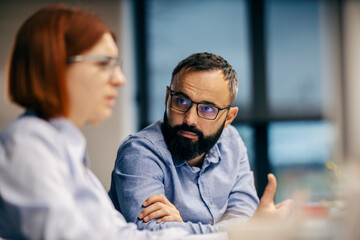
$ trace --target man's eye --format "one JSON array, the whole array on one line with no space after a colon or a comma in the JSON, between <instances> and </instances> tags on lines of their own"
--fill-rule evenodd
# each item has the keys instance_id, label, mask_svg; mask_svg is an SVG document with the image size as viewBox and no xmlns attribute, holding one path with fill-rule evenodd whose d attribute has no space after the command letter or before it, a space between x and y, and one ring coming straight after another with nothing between
<instances>
[{"instance_id":1,"label":"man's eye","mask_svg":"<svg viewBox=\"0 0 360 240\"><path fill-rule=\"evenodd\" d=\"M216 108L213 107L209 105L201 105L200 107L202 112L207 113L212 113L216 112Z\"/></svg>"},{"instance_id":2,"label":"man's eye","mask_svg":"<svg viewBox=\"0 0 360 240\"><path fill-rule=\"evenodd\" d=\"M188 100L184 98L180 97L177 98L177 103L180 105L188 105Z\"/></svg>"}]
</instances>

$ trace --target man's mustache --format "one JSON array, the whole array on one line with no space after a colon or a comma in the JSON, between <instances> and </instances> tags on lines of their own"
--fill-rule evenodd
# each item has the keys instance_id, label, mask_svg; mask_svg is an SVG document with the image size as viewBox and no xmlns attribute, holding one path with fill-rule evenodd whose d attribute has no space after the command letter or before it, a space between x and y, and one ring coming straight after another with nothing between
<instances>
[{"instance_id":1,"label":"man's mustache","mask_svg":"<svg viewBox=\"0 0 360 240\"><path fill-rule=\"evenodd\" d=\"M175 132L177 132L181 130L182 131L186 131L194 133L198 135L199 136L203 136L203 133L195 127L193 126L191 126L184 124L180 125L174 127Z\"/></svg>"}]
</instances>

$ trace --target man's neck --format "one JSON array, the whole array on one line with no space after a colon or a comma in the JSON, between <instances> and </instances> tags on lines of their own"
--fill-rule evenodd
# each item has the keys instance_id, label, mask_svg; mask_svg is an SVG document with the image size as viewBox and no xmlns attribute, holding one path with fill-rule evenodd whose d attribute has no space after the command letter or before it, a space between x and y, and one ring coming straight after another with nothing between
<instances>
[{"instance_id":1,"label":"man's neck","mask_svg":"<svg viewBox=\"0 0 360 240\"><path fill-rule=\"evenodd\" d=\"M189 161L186 162L191 166L195 166L201 168L202 165L204 160L205 153L204 153L199 156Z\"/></svg>"}]
</instances>

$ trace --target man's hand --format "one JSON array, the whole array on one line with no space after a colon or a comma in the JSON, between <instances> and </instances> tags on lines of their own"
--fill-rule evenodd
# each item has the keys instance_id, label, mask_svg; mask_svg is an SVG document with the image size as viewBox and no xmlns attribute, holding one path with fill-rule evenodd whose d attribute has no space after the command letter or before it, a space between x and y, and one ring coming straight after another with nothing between
<instances>
[{"instance_id":1,"label":"man's hand","mask_svg":"<svg viewBox=\"0 0 360 240\"><path fill-rule=\"evenodd\" d=\"M268 183L258 206L251 220L260 218L264 219L265 218L284 219L290 216L291 215L294 203L293 200L286 200L276 205L275 206L274 199L274 198L277 186L277 182L275 176L272 174L268 174Z\"/></svg>"},{"instance_id":2,"label":"man's hand","mask_svg":"<svg viewBox=\"0 0 360 240\"><path fill-rule=\"evenodd\" d=\"M145 200L143 204L144 207L147 207L139 214L138 218L144 220L142 221L147 222L153 219L159 218L161 218L157 220L157 223L173 221L174 222L183 222L179 212L176 208L165 196L161 194L157 194L157 195L152 196Z\"/></svg>"}]
</instances>

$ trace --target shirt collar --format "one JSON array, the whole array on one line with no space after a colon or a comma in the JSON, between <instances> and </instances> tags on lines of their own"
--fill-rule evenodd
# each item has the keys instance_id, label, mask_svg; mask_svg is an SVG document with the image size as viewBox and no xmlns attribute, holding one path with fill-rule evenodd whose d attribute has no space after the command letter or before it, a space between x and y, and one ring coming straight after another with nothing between
<instances>
[{"instance_id":1,"label":"shirt collar","mask_svg":"<svg viewBox=\"0 0 360 240\"><path fill-rule=\"evenodd\" d=\"M59 132L61 132L68 147L70 153L74 158L75 159L80 159L83 163L85 166L89 167L90 164L87 157L86 152L86 140L84 136L80 130L69 120L65 118L54 118L49 121L49 123L55 127Z\"/></svg>"},{"instance_id":2,"label":"shirt collar","mask_svg":"<svg viewBox=\"0 0 360 240\"><path fill-rule=\"evenodd\" d=\"M209 151L205 156L204 162L203 163L202 168L205 168L211 164L217 164L221 159L221 153L218 146L218 143L216 143Z\"/></svg>"},{"instance_id":3,"label":"shirt collar","mask_svg":"<svg viewBox=\"0 0 360 240\"><path fill-rule=\"evenodd\" d=\"M221 159L221 153L219 149L217 142L209 151L208 155L207 153L204 161L204 162L207 161L210 163L218 163Z\"/></svg>"}]
</instances>

